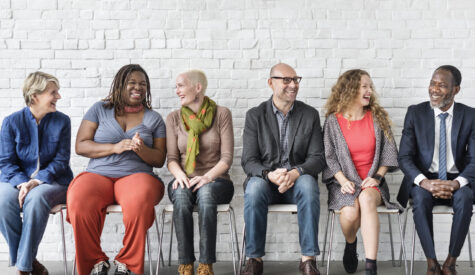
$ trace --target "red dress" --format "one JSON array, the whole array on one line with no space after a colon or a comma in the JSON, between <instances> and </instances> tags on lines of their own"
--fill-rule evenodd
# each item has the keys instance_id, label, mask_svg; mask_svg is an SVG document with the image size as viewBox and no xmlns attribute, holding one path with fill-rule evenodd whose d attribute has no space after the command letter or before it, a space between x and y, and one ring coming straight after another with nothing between
<instances>
[{"instance_id":1,"label":"red dress","mask_svg":"<svg viewBox=\"0 0 475 275\"><path fill-rule=\"evenodd\" d=\"M372 115L370 111L367 111L361 120L348 121L342 114L336 114L339 125L348 147L354 164L358 174L362 180L368 177L368 173L373 163L375 153L376 139L375 135Z\"/></svg>"}]
</instances>

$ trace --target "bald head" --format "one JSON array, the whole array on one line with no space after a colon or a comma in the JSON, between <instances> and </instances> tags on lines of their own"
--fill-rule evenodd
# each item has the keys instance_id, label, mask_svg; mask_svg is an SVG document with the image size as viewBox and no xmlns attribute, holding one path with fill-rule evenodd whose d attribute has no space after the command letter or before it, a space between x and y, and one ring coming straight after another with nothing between
<instances>
[{"instance_id":1,"label":"bald head","mask_svg":"<svg viewBox=\"0 0 475 275\"><path fill-rule=\"evenodd\" d=\"M287 72L291 71L295 75L296 73L294 69L294 68L287 64L283 63L279 63L273 66L272 67L270 71L270 77L275 76L275 73L278 72L286 71Z\"/></svg>"}]
</instances>

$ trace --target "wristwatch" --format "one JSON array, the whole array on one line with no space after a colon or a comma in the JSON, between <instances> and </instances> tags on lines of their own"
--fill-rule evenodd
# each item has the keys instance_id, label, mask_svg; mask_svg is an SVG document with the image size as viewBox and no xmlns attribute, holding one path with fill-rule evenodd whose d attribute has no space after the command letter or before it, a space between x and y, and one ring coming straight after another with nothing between
<instances>
[{"instance_id":1,"label":"wristwatch","mask_svg":"<svg viewBox=\"0 0 475 275\"><path fill-rule=\"evenodd\" d=\"M378 183L381 183L383 178L383 176L379 174L375 174L374 176L373 174L373 178L378 181L380 182Z\"/></svg>"},{"instance_id":2,"label":"wristwatch","mask_svg":"<svg viewBox=\"0 0 475 275\"><path fill-rule=\"evenodd\" d=\"M270 169L266 169L262 170L262 178L266 180L268 180L268 175L270 171Z\"/></svg>"}]
</instances>

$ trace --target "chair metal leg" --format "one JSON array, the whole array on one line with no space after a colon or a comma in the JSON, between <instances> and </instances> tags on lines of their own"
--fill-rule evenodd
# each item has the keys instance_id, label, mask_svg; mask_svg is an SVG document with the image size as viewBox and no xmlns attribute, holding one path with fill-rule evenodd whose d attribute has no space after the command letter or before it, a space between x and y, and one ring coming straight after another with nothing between
<instances>
[{"instance_id":1,"label":"chair metal leg","mask_svg":"<svg viewBox=\"0 0 475 275\"><path fill-rule=\"evenodd\" d=\"M405 215L403 229L402 233L404 238L405 238L406 229L407 225L407 220L409 209L408 207L405 211ZM405 244L401 243L400 253L399 258L399 266L401 266L402 262L402 258L403 250L402 246ZM406 259L407 261L407 258Z\"/></svg>"},{"instance_id":2,"label":"chair metal leg","mask_svg":"<svg viewBox=\"0 0 475 275\"><path fill-rule=\"evenodd\" d=\"M240 262L241 253L240 255L239 250L239 245L237 232L236 225L235 213L232 207L230 205L230 208L232 215L233 224L234 236L236 243L237 258L237 262Z\"/></svg>"},{"instance_id":3,"label":"chair metal leg","mask_svg":"<svg viewBox=\"0 0 475 275\"><path fill-rule=\"evenodd\" d=\"M233 234L232 217L232 211L230 207L228 211L229 223L229 228L231 243L232 249L232 253L233 265L234 275L237 275L236 260L235 251Z\"/></svg>"},{"instance_id":4,"label":"chair metal leg","mask_svg":"<svg viewBox=\"0 0 475 275\"><path fill-rule=\"evenodd\" d=\"M172 249L173 235L174 226L173 217L172 218L170 228L170 236L169 247L168 262L168 266L172 265L171 264L171 253ZM173 211L172 214L173 216Z\"/></svg>"},{"instance_id":5,"label":"chair metal leg","mask_svg":"<svg viewBox=\"0 0 475 275\"><path fill-rule=\"evenodd\" d=\"M164 230L165 214L165 210L162 210L161 220L162 219L161 225L161 229L159 234L159 238L158 259L157 264L156 275L160 274L159 273L159 269L161 262L163 267L164 264L163 263L163 257L159 257L162 255L162 249ZM158 229L158 225L156 225L157 227L157 231ZM161 259L162 261L162 262L160 261Z\"/></svg>"},{"instance_id":6,"label":"chair metal leg","mask_svg":"<svg viewBox=\"0 0 475 275\"><path fill-rule=\"evenodd\" d=\"M401 216L398 212L398 221L400 237L401 244L401 248L404 259L405 269L405 273L406 275L408 274L407 263L407 257L405 249L405 242L403 234L403 230L401 225L401 221L400 216Z\"/></svg>"},{"instance_id":7,"label":"chair metal leg","mask_svg":"<svg viewBox=\"0 0 475 275\"><path fill-rule=\"evenodd\" d=\"M330 264L331 256L332 246L333 236L334 228L335 212L333 211L331 211L331 225L330 234L329 247L328 252L327 269L327 275L329 275Z\"/></svg>"},{"instance_id":8,"label":"chair metal leg","mask_svg":"<svg viewBox=\"0 0 475 275\"><path fill-rule=\"evenodd\" d=\"M149 270L150 268L149 273L151 275L153 275L154 272L153 271L152 261L150 247L150 240L148 231L147 229L146 238L146 242L147 250L149 265Z\"/></svg>"},{"instance_id":9,"label":"chair metal leg","mask_svg":"<svg viewBox=\"0 0 475 275\"><path fill-rule=\"evenodd\" d=\"M410 275L413 275L414 265L414 258L415 254L414 256L415 250L415 239L416 235L415 226L415 222L413 225L412 246L412 251L411 262L411 266Z\"/></svg>"},{"instance_id":10,"label":"chair metal leg","mask_svg":"<svg viewBox=\"0 0 475 275\"><path fill-rule=\"evenodd\" d=\"M322 255L321 265L324 266L325 262L325 256L327 240L327 236L329 223L330 217L330 210L328 210L327 219L326 228L324 238L324 244L323 248Z\"/></svg>"},{"instance_id":11,"label":"chair metal leg","mask_svg":"<svg viewBox=\"0 0 475 275\"><path fill-rule=\"evenodd\" d=\"M469 228L468 235L468 241L469 253L470 267L473 267L472 253L471 238L470 234L470 230Z\"/></svg>"},{"instance_id":12,"label":"chair metal leg","mask_svg":"<svg viewBox=\"0 0 475 275\"><path fill-rule=\"evenodd\" d=\"M158 275L159 273L158 269L160 268L160 258L163 266L163 254L161 249L162 247L162 242L161 235L159 229L158 222L158 218L155 210L154 214L155 216L155 220L154 222L157 235L158 243L159 241L158 248L158 254L156 266L156 273L154 274Z\"/></svg>"},{"instance_id":13,"label":"chair metal leg","mask_svg":"<svg viewBox=\"0 0 475 275\"><path fill-rule=\"evenodd\" d=\"M391 252L392 260L392 266L394 267L396 266L395 262L394 249L393 241L392 228L390 214L387 214L388 220L389 229L390 237Z\"/></svg>"},{"instance_id":14,"label":"chair metal leg","mask_svg":"<svg viewBox=\"0 0 475 275\"><path fill-rule=\"evenodd\" d=\"M63 258L64 274L67 275L67 265L66 252L65 235L64 224L63 209L60 210L61 226L62 241L63 251Z\"/></svg>"},{"instance_id":15,"label":"chair metal leg","mask_svg":"<svg viewBox=\"0 0 475 275\"><path fill-rule=\"evenodd\" d=\"M73 261L72 275L75 275L76 273L76 255Z\"/></svg>"},{"instance_id":16,"label":"chair metal leg","mask_svg":"<svg viewBox=\"0 0 475 275\"><path fill-rule=\"evenodd\" d=\"M245 223L243 226L242 241L242 243L241 254L239 262L239 274L243 273L242 272L242 267L245 263L246 256L245 255Z\"/></svg>"}]
</instances>

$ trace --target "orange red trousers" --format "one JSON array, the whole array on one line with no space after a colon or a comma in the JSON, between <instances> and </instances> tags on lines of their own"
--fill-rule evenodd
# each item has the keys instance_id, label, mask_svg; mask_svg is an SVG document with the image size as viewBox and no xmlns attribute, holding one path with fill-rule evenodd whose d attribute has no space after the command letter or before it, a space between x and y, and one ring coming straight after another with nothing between
<instances>
[{"instance_id":1,"label":"orange red trousers","mask_svg":"<svg viewBox=\"0 0 475 275\"><path fill-rule=\"evenodd\" d=\"M95 263L109 259L101 248L100 239L104 224L107 205L118 204L122 207L125 230L123 241L123 247L114 259L126 265L128 269L137 274L143 274L146 232L153 224L155 217L154 207L162 199L164 192L164 184L154 176L144 173L138 173L120 178L111 178L88 172L83 172L74 178L69 187L67 194L67 219L73 227L76 250L76 262L78 275L89 275Z\"/></svg>"}]
</instances>

